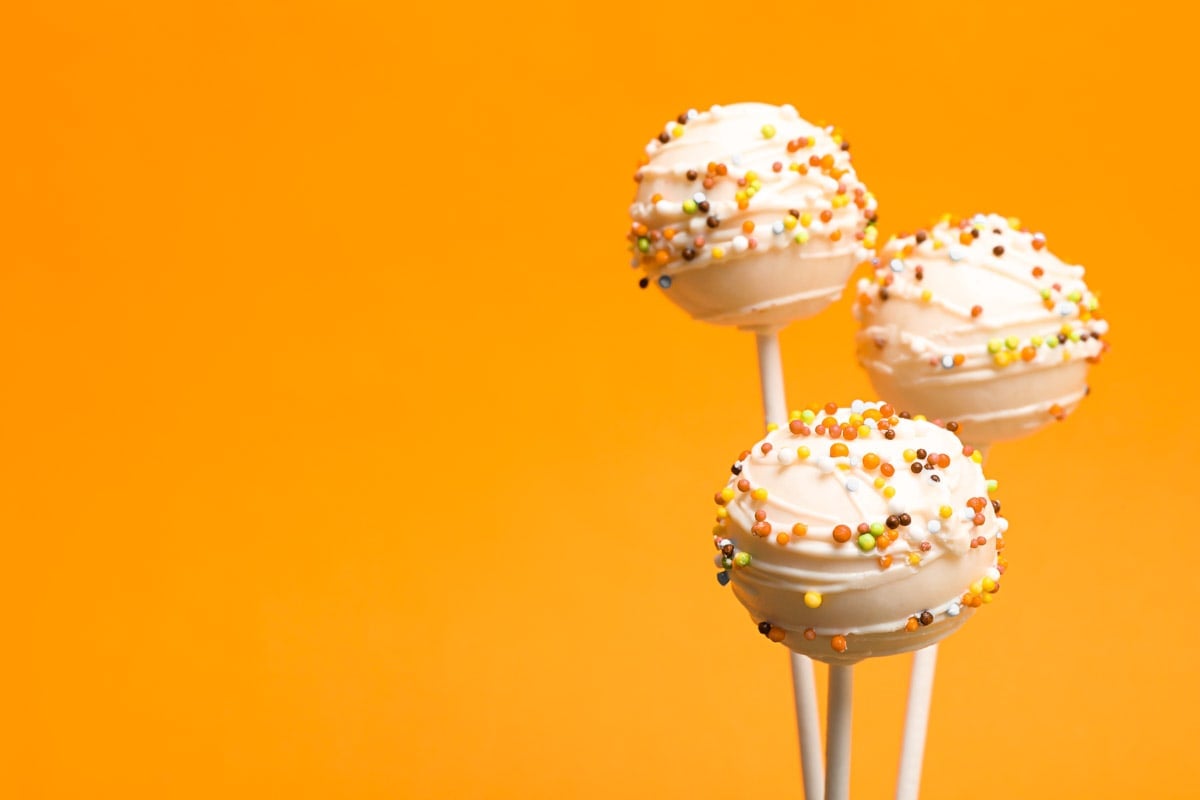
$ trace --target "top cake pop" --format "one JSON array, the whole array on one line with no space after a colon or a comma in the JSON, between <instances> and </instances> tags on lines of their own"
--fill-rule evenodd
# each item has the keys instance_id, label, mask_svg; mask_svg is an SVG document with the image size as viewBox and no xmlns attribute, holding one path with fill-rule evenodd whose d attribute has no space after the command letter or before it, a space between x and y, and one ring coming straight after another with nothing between
<instances>
[{"instance_id":1,"label":"top cake pop","mask_svg":"<svg viewBox=\"0 0 1200 800\"><path fill-rule=\"evenodd\" d=\"M1087 393L1087 369L1106 349L1107 322L1101 318L1098 299L1084 284L1084 268L1066 264L1049 251L1043 234L1027 232L1016 219L982 214L962 220L943 219L931 229L889 240L880 250L873 277L859 281L856 311L863 326L858 336L858 356L879 394L934 418L958 420L964 440L978 446L1023 435L1072 411Z\"/></svg>"},{"instance_id":2,"label":"top cake pop","mask_svg":"<svg viewBox=\"0 0 1200 800\"><path fill-rule=\"evenodd\" d=\"M806 122L791 105L740 103L699 112L690 111L667 123L662 132L649 143L634 179L638 184L629 236L634 256L633 265L646 271L640 286L655 285L697 320L758 330L777 329L798 318L814 314L838 298L859 257L861 245L873 246L876 201L854 174L847 144L835 129Z\"/></svg>"}]
</instances>

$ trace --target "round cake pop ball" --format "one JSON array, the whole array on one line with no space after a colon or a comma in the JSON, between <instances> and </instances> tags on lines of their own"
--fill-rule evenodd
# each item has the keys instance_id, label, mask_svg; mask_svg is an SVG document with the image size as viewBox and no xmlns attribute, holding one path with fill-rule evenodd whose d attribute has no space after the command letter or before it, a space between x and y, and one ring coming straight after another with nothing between
<instances>
[{"instance_id":1,"label":"round cake pop ball","mask_svg":"<svg viewBox=\"0 0 1200 800\"><path fill-rule=\"evenodd\" d=\"M873 246L876 201L857 178L852 166L847 144L833 128L816 126L802 119L792 106L743 103L684 113L667 124L661 134L650 142L635 177L639 191L631 208L633 265L645 271L640 286L655 285L697 320L759 330L778 328L793 320L816 313L837 299L859 258L861 245Z\"/></svg>"},{"instance_id":2,"label":"round cake pop ball","mask_svg":"<svg viewBox=\"0 0 1200 800\"><path fill-rule=\"evenodd\" d=\"M1107 348L1101 337L1109 330L1096 298L1084 283L1084 268L1063 263L1047 249L1044 236L1022 230L1016 220L995 215L977 215L958 222L945 218L930 230L886 242L876 260L874 277L859 282L856 312L863 326L858 336L858 356L878 392L909 408L918 408L934 418L954 419L963 424L963 439L979 446L1019 436L1070 413L1087 393L1087 370Z\"/></svg>"},{"instance_id":3,"label":"round cake pop ball","mask_svg":"<svg viewBox=\"0 0 1200 800\"><path fill-rule=\"evenodd\" d=\"M720 582L729 584L763 634L795 651L829 663L845 663L924 648L952 633L980 606L993 601L1005 563L999 553L1007 524L988 495L994 484L984 479L979 451L963 444L950 429L920 418L899 417L890 405L858 402L843 410L832 404L794 417L789 426L774 430L735 460L728 485L717 493L718 523L714 531Z\"/></svg>"}]
</instances>

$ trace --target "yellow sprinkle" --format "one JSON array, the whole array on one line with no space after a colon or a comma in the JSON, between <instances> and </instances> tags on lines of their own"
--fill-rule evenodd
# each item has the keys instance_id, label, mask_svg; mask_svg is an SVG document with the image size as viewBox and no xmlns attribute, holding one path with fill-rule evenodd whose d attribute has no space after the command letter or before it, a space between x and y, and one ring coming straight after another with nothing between
<instances>
[{"instance_id":1,"label":"yellow sprinkle","mask_svg":"<svg viewBox=\"0 0 1200 800\"><path fill-rule=\"evenodd\" d=\"M801 412L798 410L793 410L789 412L789 421L797 420L801 418Z\"/></svg>"},{"instance_id":2,"label":"yellow sprinkle","mask_svg":"<svg viewBox=\"0 0 1200 800\"><path fill-rule=\"evenodd\" d=\"M889 499L893 497L896 492L895 487L889 485L883 489L882 493L885 497Z\"/></svg>"},{"instance_id":3,"label":"yellow sprinkle","mask_svg":"<svg viewBox=\"0 0 1200 800\"><path fill-rule=\"evenodd\" d=\"M1010 351L1001 351L994 354L994 363L999 367L1005 367L1013 363L1014 357Z\"/></svg>"},{"instance_id":4,"label":"yellow sprinkle","mask_svg":"<svg viewBox=\"0 0 1200 800\"><path fill-rule=\"evenodd\" d=\"M910 552L907 556L907 561L909 565L914 566L918 566L921 562L921 557L918 553L914 552Z\"/></svg>"},{"instance_id":5,"label":"yellow sprinkle","mask_svg":"<svg viewBox=\"0 0 1200 800\"><path fill-rule=\"evenodd\" d=\"M1009 217L1007 221L1010 228L1017 231L1020 227L1020 222L1019 218L1015 217Z\"/></svg>"},{"instance_id":6,"label":"yellow sprinkle","mask_svg":"<svg viewBox=\"0 0 1200 800\"><path fill-rule=\"evenodd\" d=\"M773 138L776 134L776 130L774 126L769 124L764 124L761 129L761 132L764 138L769 139Z\"/></svg>"},{"instance_id":7,"label":"yellow sprinkle","mask_svg":"<svg viewBox=\"0 0 1200 800\"><path fill-rule=\"evenodd\" d=\"M910 449L904 450L902 455L904 460L909 463L913 462L916 458L916 454L914 450Z\"/></svg>"},{"instance_id":8,"label":"yellow sprinkle","mask_svg":"<svg viewBox=\"0 0 1200 800\"><path fill-rule=\"evenodd\" d=\"M927 419L925 415L921 414L917 414L911 418L915 421L926 421Z\"/></svg>"},{"instance_id":9,"label":"yellow sprinkle","mask_svg":"<svg viewBox=\"0 0 1200 800\"><path fill-rule=\"evenodd\" d=\"M711 252L714 259L720 259L724 257L725 252L722 247L713 247Z\"/></svg>"},{"instance_id":10,"label":"yellow sprinkle","mask_svg":"<svg viewBox=\"0 0 1200 800\"><path fill-rule=\"evenodd\" d=\"M684 133L684 126L676 124L672 128L671 133L674 138L680 138Z\"/></svg>"},{"instance_id":11,"label":"yellow sprinkle","mask_svg":"<svg viewBox=\"0 0 1200 800\"><path fill-rule=\"evenodd\" d=\"M981 450L976 450L972 452L971 458L975 463L980 464L982 463L983 457Z\"/></svg>"},{"instance_id":12,"label":"yellow sprinkle","mask_svg":"<svg viewBox=\"0 0 1200 800\"><path fill-rule=\"evenodd\" d=\"M846 471L852 468L848 462L838 462L836 465L838 469Z\"/></svg>"},{"instance_id":13,"label":"yellow sprinkle","mask_svg":"<svg viewBox=\"0 0 1200 800\"><path fill-rule=\"evenodd\" d=\"M739 190L735 194L735 199L739 201L744 201L748 199L748 197L745 190Z\"/></svg>"},{"instance_id":14,"label":"yellow sprinkle","mask_svg":"<svg viewBox=\"0 0 1200 800\"><path fill-rule=\"evenodd\" d=\"M720 505L717 509L717 518L724 519L728 517L729 513L726 507Z\"/></svg>"},{"instance_id":15,"label":"yellow sprinkle","mask_svg":"<svg viewBox=\"0 0 1200 800\"><path fill-rule=\"evenodd\" d=\"M796 453L799 459L806 459L810 456L811 450L806 446L800 446L796 449Z\"/></svg>"},{"instance_id":16,"label":"yellow sprinkle","mask_svg":"<svg viewBox=\"0 0 1200 800\"><path fill-rule=\"evenodd\" d=\"M834 197L832 201L832 207L836 209L844 207L849 203L849 197L844 194L839 194Z\"/></svg>"},{"instance_id":17,"label":"yellow sprinkle","mask_svg":"<svg viewBox=\"0 0 1200 800\"><path fill-rule=\"evenodd\" d=\"M982 580L976 580L970 584L969 588L971 593L978 594L983 594L983 589Z\"/></svg>"},{"instance_id":18,"label":"yellow sprinkle","mask_svg":"<svg viewBox=\"0 0 1200 800\"><path fill-rule=\"evenodd\" d=\"M993 602L998 595L991 593L987 593L982 595L982 603L987 604Z\"/></svg>"},{"instance_id":19,"label":"yellow sprinkle","mask_svg":"<svg viewBox=\"0 0 1200 800\"><path fill-rule=\"evenodd\" d=\"M984 592L993 592L998 584L994 580L989 577L985 577L982 581L982 588Z\"/></svg>"},{"instance_id":20,"label":"yellow sprinkle","mask_svg":"<svg viewBox=\"0 0 1200 800\"><path fill-rule=\"evenodd\" d=\"M933 240L932 246L935 251L942 249L946 246L942 241L938 240Z\"/></svg>"},{"instance_id":21,"label":"yellow sprinkle","mask_svg":"<svg viewBox=\"0 0 1200 800\"><path fill-rule=\"evenodd\" d=\"M777 430L780 426L776 423L769 423L765 426L768 433Z\"/></svg>"},{"instance_id":22,"label":"yellow sprinkle","mask_svg":"<svg viewBox=\"0 0 1200 800\"><path fill-rule=\"evenodd\" d=\"M748 171L745 175L745 179L748 183L752 183L758 179L758 174L754 171Z\"/></svg>"},{"instance_id":23,"label":"yellow sprinkle","mask_svg":"<svg viewBox=\"0 0 1200 800\"><path fill-rule=\"evenodd\" d=\"M822 604L823 598L820 593L813 591L809 591L804 594L804 602L807 607L813 609L819 608Z\"/></svg>"},{"instance_id":24,"label":"yellow sprinkle","mask_svg":"<svg viewBox=\"0 0 1200 800\"><path fill-rule=\"evenodd\" d=\"M807 227L811 224L812 220L811 214L807 212L802 212L799 218L799 221L802 226Z\"/></svg>"},{"instance_id":25,"label":"yellow sprinkle","mask_svg":"<svg viewBox=\"0 0 1200 800\"><path fill-rule=\"evenodd\" d=\"M863 417L861 414L853 413L848 417L848 423L851 425L858 425L863 422Z\"/></svg>"},{"instance_id":26,"label":"yellow sprinkle","mask_svg":"<svg viewBox=\"0 0 1200 800\"><path fill-rule=\"evenodd\" d=\"M865 438L869 437L872 429L864 424L859 426L858 430L858 434L860 438Z\"/></svg>"},{"instance_id":27,"label":"yellow sprinkle","mask_svg":"<svg viewBox=\"0 0 1200 800\"><path fill-rule=\"evenodd\" d=\"M930 290L926 289L927 290L923 290L920 297L923 302L928 302L932 299L932 294Z\"/></svg>"},{"instance_id":28,"label":"yellow sprinkle","mask_svg":"<svg viewBox=\"0 0 1200 800\"><path fill-rule=\"evenodd\" d=\"M791 230L795 228L798 222L797 218L789 214L784 217L783 224L786 230Z\"/></svg>"},{"instance_id":29,"label":"yellow sprinkle","mask_svg":"<svg viewBox=\"0 0 1200 800\"><path fill-rule=\"evenodd\" d=\"M886 484L886 480L882 477L877 477L874 481L874 487L877 489L882 489Z\"/></svg>"},{"instance_id":30,"label":"yellow sprinkle","mask_svg":"<svg viewBox=\"0 0 1200 800\"><path fill-rule=\"evenodd\" d=\"M721 490L721 495L723 499L727 502L732 500L735 498L736 494L735 490L731 487L727 486Z\"/></svg>"},{"instance_id":31,"label":"yellow sprinkle","mask_svg":"<svg viewBox=\"0 0 1200 800\"><path fill-rule=\"evenodd\" d=\"M952 213L946 212L941 215L937 221L941 224L948 224L953 218Z\"/></svg>"},{"instance_id":32,"label":"yellow sprinkle","mask_svg":"<svg viewBox=\"0 0 1200 800\"><path fill-rule=\"evenodd\" d=\"M765 488L760 487L752 490L751 495L752 499L759 501L765 501L769 495Z\"/></svg>"},{"instance_id":33,"label":"yellow sprinkle","mask_svg":"<svg viewBox=\"0 0 1200 800\"><path fill-rule=\"evenodd\" d=\"M1069 351L1063 349L1062 353L1063 361L1068 361L1071 359L1071 355Z\"/></svg>"},{"instance_id":34,"label":"yellow sprinkle","mask_svg":"<svg viewBox=\"0 0 1200 800\"><path fill-rule=\"evenodd\" d=\"M953 514L953 509L949 506L944 505L939 508L939 516L944 519L950 518Z\"/></svg>"}]
</instances>

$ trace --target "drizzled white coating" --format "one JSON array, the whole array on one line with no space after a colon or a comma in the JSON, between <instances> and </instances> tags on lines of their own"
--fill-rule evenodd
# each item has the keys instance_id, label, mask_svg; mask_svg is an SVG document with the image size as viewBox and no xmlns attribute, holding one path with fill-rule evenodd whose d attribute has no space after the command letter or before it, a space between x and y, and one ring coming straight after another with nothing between
<instances>
[{"instance_id":1,"label":"drizzled white coating","mask_svg":"<svg viewBox=\"0 0 1200 800\"><path fill-rule=\"evenodd\" d=\"M724 534L736 552L750 555L750 564L731 568L733 591L755 620L785 631L785 645L820 660L841 662L917 649L944 637L970 615L960 601L977 581L998 579L996 542L1008 524L987 504L981 508L983 525L976 525L970 501L979 504L988 494L981 467L963 452L963 446L954 434L930 422L900 419L894 427L896 438L888 441L868 418L868 435L844 442L849 454L831 458L829 437L795 435L786 427L773 432L756 444L730 481L734 496L725 505ZM858 545L860 523L885 525L889 516L909 515L909 524L895 528L895 541L874 537L881 545L865 550ZM921 449L950 456L949 467L913 473L903 451ZM862 457L871 452L896 470L884 483L896 490L890 500L876 484L882 469L864 467ZM762 536L753 533L758 511L764 511L771 530ZM777 534L790 533L797 522L807 526L807 533L779 544ZM834 635L844 635L849 645L845 653L834 652L829 642ZM832 533L839 524L854 532L849 542L837 543ZM909 632L910 619L930 611L934 620ZM803 602L808 591L821 594L820 607L811 609ZM844 408L834 415L845 425L852 411ZM767 489L767 499L755 500L752 490ZM812 450L807 458L797 457L800 446ZM747 480L751 491L737 490L741 480ZM952 510L949 518L942 517L942 507ZM814 639L805 639L804 630L811 629ZM890 557L890 565L882 566L881 557Z\"/></svg>"},{"instance_id":2,"label":"drizzled white coating","mask_svg":"<svg viewBox=\"0 0 1200 800\"><path fill-rule=\"evenodd\" d=\"M916 235L890 241L881 249L874 280L862 280L858 287L860 301L855 307L863 328L858 335L858 357L878 391L911 411L963 423L963 438L977 446L1021 435L1071 412L1086 394L1087 365L1097 359L1105 348L1099 337L1108 332L1107 322L1097 317L1098 302L1084 282L1084 268L1066 264L1044 247L1044 237L1019 230L1007 217L980 214L963 223L939 222L918 243ZM959 238L977 230L969 245Z\"/></svg>"},{"instance_id":3,"label":"drizzled white coating","mask_svg":"<svg viewBox=\"0 0 1200 800\"><path fill-rule=\"evenodd\" d=\"M664 127L665 143L656 138L647 145L645 162L638 170L638 191L630 210L633 225L634 263L675 302L702 321L746 327L775 327L816 312L837 298L859 257L864 238L870 246L867 221L874 216L875 201L858 179L838 134L803 120L792 106L740 103L687 114L685 124L673 120ZM724 174L710 174L709 165L719 165Z\"/></svg>"}]
</instances>

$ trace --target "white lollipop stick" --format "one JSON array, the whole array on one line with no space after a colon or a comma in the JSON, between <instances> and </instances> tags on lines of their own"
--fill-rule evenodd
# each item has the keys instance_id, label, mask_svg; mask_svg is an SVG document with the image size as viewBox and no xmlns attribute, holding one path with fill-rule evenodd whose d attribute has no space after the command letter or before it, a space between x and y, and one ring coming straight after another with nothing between
<instances>
[{"instance_id":1,"label":"white lollipop stick","mask_svg":"<svg viewBox=\"0 0 1200 800\"><path fill-rule=\"evenodd\" d=\"M825 789L824 800L848 800L850 780L850 758L852 735L852 712L853 666L841 665L831 665L829 670L827 738Z\"/></svg>"},{"instance_id":2,"label":"white lollipop stick","mask_svg":"<svg viewBox=\"0 0 1200 800\"><path fill-rule=\"evenodd\" d=\"M920 784L938 651L938 646L934 644L916 652L913 658L905 718L896 795L896 800L916 800L919 795ZM986 448L977 448L986 460Z\"/></svg>"},{"instance_id":3,"label":"white lollipop stick","mask_svg":"<svg viewBox=\"0 0 1200 800\"><path fill-rule=\"evenodd\" d=\"M905 720L899 773L896 794L897 800L916 800L919 794L920 782L938 648L935 644L915 652L913 658Z\"/></svg>"},{"instance_id":4,"label":"white lollipop stick","mask_svg":"<svg viewBox=\"0 0 1200 800\"><path fill-rule=\"evenodd\" d=\"M800 744L805 796L809 800L820 800L823 792L824 780L821 758L820 726L813 663L808 657L792 652L791 666L795 705ZM782 362L777 333L759 332L756 336L765 421L781 425L788 424L788 415L784 389Z\"/></svg>"}]
</instances>

